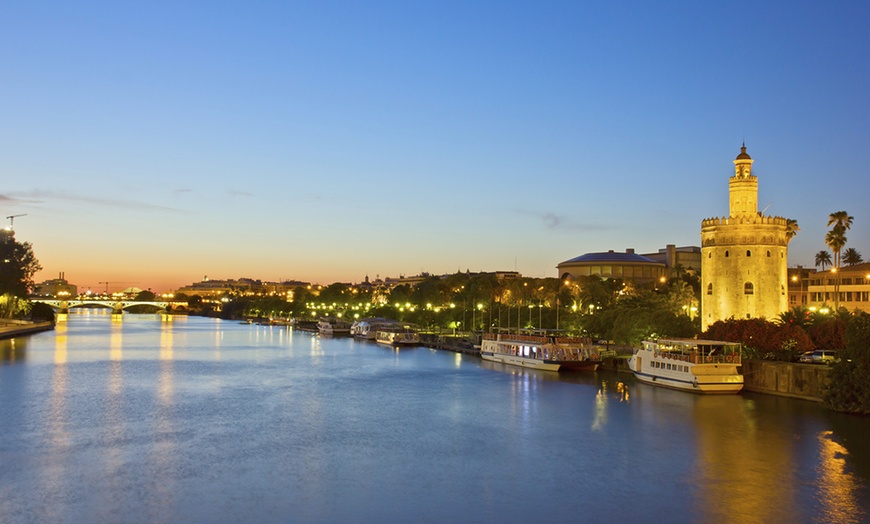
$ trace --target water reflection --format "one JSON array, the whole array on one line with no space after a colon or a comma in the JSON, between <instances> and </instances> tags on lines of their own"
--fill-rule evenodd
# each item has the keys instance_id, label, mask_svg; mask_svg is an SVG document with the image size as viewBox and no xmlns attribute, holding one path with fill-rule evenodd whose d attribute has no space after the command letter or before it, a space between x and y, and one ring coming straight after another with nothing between
<instances>
[{"instance_id":1,"label":"water reflection","mask_svg":"<svg viewBox=\"0 0 870 524\"><path fill-rule=\"evenodd\" d=\"M122 348L123 336L123 314L112 314L111 319L111 326L109 346L109 352L110 360L114 361L118 361L122 360L123 354Z\"/></svg>"},{"instance_id":2,"label":"water reflection","mask_svg":"<svg viewBox=\"0 0 870 524\"><path fill-rule=\"evenodd\" d=\"M28 337L5 339L0 340L0 363L14 363L17 361L23 361L26 357L27 352L26 352Z\"/></svg>"},{"instance_id":3,"label":"water reflection","mask_svg":"<svg viewBox=\"0 0 870 524\"><path fill-rule=\"evenodd\" d=\"M822 431L817 438L820 445L819 454L819 465L817 469L819 474L818 491L818 497L826 515L830 517L830 522L849 523L863 522L866 516L857 501L860 487L855 475L847 471L846 459L849 454L846 448L833 440L833 431Z\"/></svg>"}]
</instances>

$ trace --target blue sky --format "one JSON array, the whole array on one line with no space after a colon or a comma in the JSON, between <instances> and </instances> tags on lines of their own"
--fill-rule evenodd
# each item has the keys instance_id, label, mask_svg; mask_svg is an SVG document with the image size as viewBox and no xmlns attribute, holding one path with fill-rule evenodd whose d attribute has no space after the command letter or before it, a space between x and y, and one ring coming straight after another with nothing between
<instances>
[{"instance_id":1,"label":"blue sky","mask_svg":"<svg viewBox=\"0 0 870 524\"><path fill-rule=\"evenodd\" d=\"M17 239L31 242L43 268L38 281L65 272L70 282L99 289L101 281L126 282L160 292L209 278L299 279L323 283L427 272L517 270L528 276L555 276L557 263L588 252L634 248L643 254L671 244L698 245L701 219L728 214L727 182L742 141L746 142L760 185L759 205L769 214L797 219L802 230L790 246L789 264L813 265L813 254L822 249L828 213L844 209L856 218L847 243L870 259L868 77L870 4L794 2L441 2L43 2L5 2L0 13L0 215L28 214L15 220Z\"/></svg>"}]
</instances>

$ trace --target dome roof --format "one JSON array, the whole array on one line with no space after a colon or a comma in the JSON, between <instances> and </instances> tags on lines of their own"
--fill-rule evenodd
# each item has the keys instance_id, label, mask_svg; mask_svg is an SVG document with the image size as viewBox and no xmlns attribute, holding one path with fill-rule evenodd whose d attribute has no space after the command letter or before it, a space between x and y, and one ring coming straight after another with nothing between
<instances>
[{"instance_id":1,"label":"dome roof","mask_svg":"<svg viewBox=\"0 0 870 524\"><path fill-rule=\"evenodd\" d=\"M574 258L564 262L561 264L578 263L624 263L628 262L635 263L644 263L661 265L660 263L652 259L633 253L629 253L609 251L601 253L588 253Z\"/></svg>"},{"instance_id":2,"label":"dome roof","mask_svg":"<svg viewBox=\"0 0 870 524\"><path fill-rule=\"evenodd\" d=\"M736 158L736 160L742 160L746 159L751 160L751 158L746 152L746 147L744 144L741 148L741 152Z\"/></svg>"}]
</instances>

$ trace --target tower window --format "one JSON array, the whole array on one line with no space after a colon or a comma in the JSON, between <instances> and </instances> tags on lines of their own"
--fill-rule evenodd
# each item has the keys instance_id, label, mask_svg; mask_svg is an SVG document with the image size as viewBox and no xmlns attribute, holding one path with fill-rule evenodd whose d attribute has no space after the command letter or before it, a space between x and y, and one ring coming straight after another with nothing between
<instances>
[{"instance_id":1,"label":"tower window","mask_svg":"<svg viewBox=\"0 0 870 524\"><path fill-rule=\"evenodd\" d=\"M771 257L771 253L768 249L767 253L767 257Z\"/></svg>"},{"instance_id":2,"label":"tower window","mask_svg":"<svg viewBox=\"0 0 870 524\"><path fill-rule=\"evenodd\" d=\"M729 251L726 250L725 253L725 257L728 258L729 256Z\"/></svg>"},{"instance_id":3,"label":"tower window","mask_svg":"<svg viewBox=\"0 0 870 524\"><path fill-rule=\"evenodd\" d=\"M712 295L713 293L713 287L712 283L709 283L707 287L706 294L708 295Z\"/></svg>"},{"instance_id":4,"label":"tower window","mask_svg":"<svg viewBox=\"0 0 870 524\"><path fill-rule=\"evenodd\" d=\"M754 293L754 287L752 283L747 281L744 285L744 294L747 295L753 295Z\"/></svg>"},{"instance_id":5,"label":"tower window","mask_svg":"<svg viewBox=\"0 0 870 524\"><path fill-rule=\"evenodd\" d=\"M751 257L751 251L749 250L746 251L746 256L749 257Z\"/></svg>"}]
</instances>

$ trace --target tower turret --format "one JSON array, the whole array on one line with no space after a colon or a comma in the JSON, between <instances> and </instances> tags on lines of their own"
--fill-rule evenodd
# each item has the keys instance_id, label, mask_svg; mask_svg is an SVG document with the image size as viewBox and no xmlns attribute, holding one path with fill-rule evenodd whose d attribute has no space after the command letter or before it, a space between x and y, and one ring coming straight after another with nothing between
<instances>
[{"instance_id":1,"label":"tower turret","mask_svg":"<svg viewBox=\"0 0 870 524\"><path fill-rule=\"evenodd\" d=\"M735 175L729 179L730 205L730 217L755 216L758 211L757 205L758 197L758 181L756 176L752 175L752 166L753 160L746 152L746 147L744 143L741 148L741 152L733 162L735 166Z\"/></svg>"}]
</instances>

